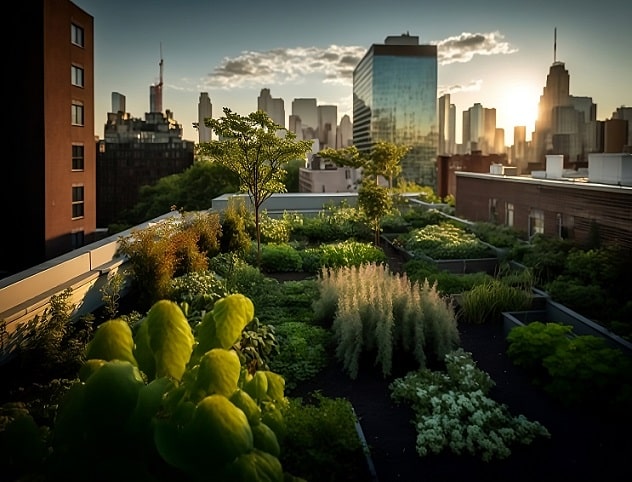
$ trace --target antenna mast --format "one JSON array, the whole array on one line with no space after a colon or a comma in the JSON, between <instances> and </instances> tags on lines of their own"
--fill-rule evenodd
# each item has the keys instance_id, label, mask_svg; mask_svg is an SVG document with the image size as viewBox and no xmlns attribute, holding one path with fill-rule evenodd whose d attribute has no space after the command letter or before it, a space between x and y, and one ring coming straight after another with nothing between
<instances>
[{"instance_id":1,"label":"antenna mast","mask_svg":"<svg viewBox=\"0 0 632 482\"><path fill-rule=\"evenodd\" d=\"M163 84L163 63L162 48L162 44L160 41L160 53L159 72L159 85L162 86Z\"/></svg>"},{"instance_id":2,"label":"antenna mast","mask_svg":"<svg viewBox=\"0 0 632 482\"><path fill-rule=\"evenodd\" d=\"M554 64L556 61L556 30L557 30L555 26L554 31Z\"/></svg>"}]
</instances>

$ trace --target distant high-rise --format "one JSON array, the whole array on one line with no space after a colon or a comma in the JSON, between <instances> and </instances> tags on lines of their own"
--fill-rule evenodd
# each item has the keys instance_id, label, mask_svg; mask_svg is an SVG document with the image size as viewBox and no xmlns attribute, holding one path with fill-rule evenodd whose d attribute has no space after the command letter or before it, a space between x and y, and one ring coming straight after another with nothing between
<instances>
[{"instance_id":1,"label":"distant high-rise","mask_svg":"<svg viewBox=\"0 0 632 482\"><path fill-rule=\"evenodd\" d=\"M350 118L348 115L344 115L341 119L337 131L336 148L343 148L352 145L353 141L353 126Z\"/></svg>"},{"instance_id":2,"label":"distant high-rise","mask_svg":"<svg viewBox=\"0 0 632 482\"><path fill-rule=\"evenodd\" d=\"M198 128L199 142L202 143L211 141L212 137L212 130L205 125L205 119L212 118L212 104L209 96L207 92L202 92L199 97L198 108Z\"/></svg>"},{"instance_id":3,"label":"distant high-rise","mask_svg":"<svg viewBox=\"0 0 632 482\"><path fill-rule=\"evenodd\" d=\"M126 98L124 95L117 92L112 92L111 96L112 102L112 112L116 113L121 112L126 113Z\"/></svg>"},{"instance_id":4,"label":"distant high-rise","mask_svg":"<svg viewBox=\"0 0 632 482\"><path fill-rule=\"evenodd\" d=\"M316 130L318 126L317 98L295 98L292 102L292 115L300 117L302 128L311 128Z\"/></svg>"},{"instance_id":5,"label":"distant high-rise","mask_svg":"<svg viewBox=\"0 0 632 482\"><path fill-rule=\"evenodd\" d=\"M408 146L412 149L402 161L403 177L420 185L434 186L436 178L435 168L438 145L437 106L437 45L419 45L419 36L404 35L387 37L384 44L373 44L355 68L353 74L353 142L360 152L368 153L376 141L384 141Z\"/></svg>"},{"instance_id":6,"label":"distant high-rise","mask_svg":"<svg viewBox=\"0 0 632 482\"><path fill-rule=\"evenodd\" d=\"M163 68L162 47L161 52L159 66L159 83L150 86L150 113L163 113L163 98L162 94L163 88Z\"/></svg>"},{"instance_id":7,"label":"distant high-rise","mask_svg":"<svg viewBox=\"0 0 632 482\"><path fill-rule=\"evenodd\" d=\"M318 136L321 146L323 149L328 147L335 148L336 140L337 118L337 105L320 105L317 107L318 119Z\"/></svg>"},{"instance_id":8,"label":"distant high-rise","mask_svg":"<svg viewBox=\"0 0 632 482\"><path fill-rule=\"evenodd\" d=\"M271 119L277 124L285 128L285 115L284 102L282 98L272 98L270 91L271 90L267 88L262 89L258 98L257 109L266 112Z\"/></svg>"},{"instance_id":9,"label":"distant high-rise","mask_svg":"<svg viewBox=\"0 0 632 482\"><path fill-rule=\"evenodd\" d=\"M450 155L455 154L455 129L456 125L455 120L456 110L456 106L450 103L450 93L439 96L438 120L439 124L439 138L438 153L441 155Z\"/></svg>"}]
</instances>

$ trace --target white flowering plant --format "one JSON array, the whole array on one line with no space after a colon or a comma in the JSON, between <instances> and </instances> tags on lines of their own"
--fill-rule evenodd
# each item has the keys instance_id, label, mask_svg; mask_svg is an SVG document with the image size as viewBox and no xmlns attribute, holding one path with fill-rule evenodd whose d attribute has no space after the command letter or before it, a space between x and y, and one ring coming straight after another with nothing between
<instances>
[{"instance_id":1,"label":"white flowering plant","mask_svg":"<svg viewBox=\"0 0 632 482\"><path fill-rule=\"evenodd\" d=\"M528 445L538 437L550 438L550 432L538 421L530 421L523 415L513 416L506 405L497 402L487 396L494 383L488 374L477 368L471 354L460 348L445 355L446 371L435 371L425 368L408 374L402 378L395 379L390 385L391 397L398 403L404 402L410 404L415 414L415 425L417 432L416 449L421 457L448 449L457 454L467 453L480 457L484 461L507 458L511 453L511 446L520 443Z\"/></svg>"}]
</instances>

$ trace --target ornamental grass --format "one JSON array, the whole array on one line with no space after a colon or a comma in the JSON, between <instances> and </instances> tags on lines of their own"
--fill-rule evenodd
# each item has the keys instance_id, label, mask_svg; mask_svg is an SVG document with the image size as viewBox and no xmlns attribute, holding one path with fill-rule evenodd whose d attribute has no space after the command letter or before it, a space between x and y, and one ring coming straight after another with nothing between
<instances>
[{"instance_id":1,"label":"ornamental grass","mask_svg":"<svg viewBox=\"0 0 632 482\"><path fill-rule=\"evenodd\" d=\"M335 269L322 269L318 277L321 295L314 307L317 318L323 320L330 319L336 345L336 356L352 379L357 378L362 355L375 356L375 364L380 366L384 377L391 375L394 358L411 357L421 369L430 361L439 361L459 344L459 336L454 308L449 300L440 295L435 286L427 282L412 282L404 275L394 274L383 264L369 263L360 266Z\"/></svg>"}]
</instances>

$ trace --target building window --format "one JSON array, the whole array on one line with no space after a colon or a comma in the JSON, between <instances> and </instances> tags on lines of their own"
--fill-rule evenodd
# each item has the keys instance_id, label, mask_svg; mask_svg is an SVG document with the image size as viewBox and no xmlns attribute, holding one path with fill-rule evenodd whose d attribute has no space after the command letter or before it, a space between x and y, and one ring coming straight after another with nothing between
<instances>
[{"instance_id":1,"label":"building window","mask_svg":"<svg viewBox=\"0 0 632 482\"><path fill-rule=\"evenodd\" d=\"M497 222L497 212L496 208L497 204L497 199L495 198L489 198L488 202L489 220L492 224Z\"/></svg>"},{"instance_id":2,"label":"building window","mask_svg":"<svg viewBox=\"0 0 632 482\"><path fill-rule=\"evenodd\" d=\"M84 170L84 145L72 145L72 170Z\"/></svg>"},{"instance_id":3,"label":"building window","mask_svg":"<svg viewBox=\"0 0 632 482\"><path fill-rule=\"evenodd\" d=\"M73 101L71 113L71 119L72 125L83 126L84 124L84 108L83 104L79 103L80 102Z\"/></svg>"},{"instance_id":4,"label":"building window","mask_svg":"<svg viewBox=\"0 0 632 482\"><path fill-rule=\"evenodd\" d=\"M349 179L351 178L351 174L349 169L345 169L345 179Z\"/></svg>"},{"instance_id":5,"label":"building window","mask_svg":"<svg viewBox=\"0 0 632 482\"><path fill-rule=\"evenodd\" d=\"M80 47L84 47L84 29L76 24L71 24L71 43Z\"/></svg>"},{"instance_id":6,"label":"building window","mask_svg":"<svg viewBox=\"0 0 632 482\"><path fill-rule=\"evenodd\" d=\"M71 235L71 245L72 249L77 249L85 245L84 236L84 232L85 231L81 230L80 231L72 232Z\"/></svg>"},{"instance_id":7,"label":"building window","mask_svg":"<svg viewBox=\"0 0 632 482\"><path fill-rule=\"evenodd\" d=\"M84 216L84 186L72 186L72 219L80 218Z\"/></svg>"},{"instance_id":8,"label":"building window","mask_svg":"<svg viewBox=\"0 0 632 482\"><path fill-rule=\"evenodd\" d=\"M530 238L537 234L544 234L544 215L543 211L536 209L531 209L529 215L529 229L528 234L529 238Z\"/></svg>"},{"instance_id":9,"label":"building window","mask_svg":"<svg viewBox=\"0 0 632 482\"><path fill-rule=\"evenodd\" d=\"M514 207L513 203L506 203L505 210L505 224L510 227L514 227Z\"/></svg>"},{"instance_id":10,"label":"building window","mask_svg":"<svg viewBox=\"0 0 632 482\"><path fill-rule=\"evenodd\" d=\"M73 65L71 67L71 81L72 85L80 87L84 87L84 72L83 68Z\"/></svg>"}]
</instances>

